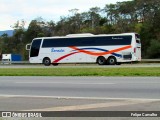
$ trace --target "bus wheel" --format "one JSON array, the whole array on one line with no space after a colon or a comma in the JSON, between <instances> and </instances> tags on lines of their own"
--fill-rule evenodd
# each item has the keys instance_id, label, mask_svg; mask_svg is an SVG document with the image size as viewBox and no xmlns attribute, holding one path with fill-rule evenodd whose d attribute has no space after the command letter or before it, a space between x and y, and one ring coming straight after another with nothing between
<instances>
[{"instance_id":1,"label":"bus wheel","mask_svg":"<svg viewBox=\"0 0 160 120\"><path fill-rule=\"evenodd\" d=\"M109 57L107 60L107 64L111 65L115 65L116 63L116 58L113 56Z\"/></svg>"},{"instance_id":2,"label":"bus wheel","mask_svg":"<svg viewBox=\"0 0 160 120\"><path fill-rule=\"evenodd\" d=\"M106 63L106 59L103 57L101 56L97 58L97 63L100 65L105 65Z\"/></svg>"},{"instance_id":3,"label":"bus wheel","mask_svg":"<svg viewBox=\"0 0 160 120\"><path fill-rule=\"evenodd\" d=\"M51 60L49 58L45 58L43 59L43 63L45 66L49 66L51 64Z\"/></svg>"}]
</instances>

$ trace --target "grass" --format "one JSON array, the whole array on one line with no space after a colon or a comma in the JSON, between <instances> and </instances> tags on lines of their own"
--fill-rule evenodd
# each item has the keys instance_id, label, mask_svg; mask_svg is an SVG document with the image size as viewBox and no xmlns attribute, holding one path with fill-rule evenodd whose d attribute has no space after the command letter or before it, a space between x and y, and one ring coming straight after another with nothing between
<instances>
[{"instance_id":1,"label":"grass","mask_svg":"<svg viewBox=\"0 0 160 120\"><path fill-rule=\"evenodd\" d=\"M160 67L155 67L157 68L151 67L141 67L137 68L0 68L0 76L160 76Z\"/></svg>"}]
</instances>

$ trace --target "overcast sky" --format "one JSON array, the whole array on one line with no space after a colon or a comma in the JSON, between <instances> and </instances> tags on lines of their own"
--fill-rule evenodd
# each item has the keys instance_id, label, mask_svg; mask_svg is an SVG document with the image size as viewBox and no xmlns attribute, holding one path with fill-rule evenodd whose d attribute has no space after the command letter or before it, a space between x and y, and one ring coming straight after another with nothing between
<instances>
[{"instance_id":1,"label":"overcast sky","mask_svg":"<svg viewBox=\"0 0 160 120\"><path fill-rule=\"evenodd\" d=\"M16 21L21 20L23 20L22 19L26 21L26 27L27 27L31 20L32 20L38 17L41 17L47 21L48 21L52 20L56 22L59 20L60 20L60 16L65 16L69 15L69 10L76 8L79 9L79 13L87 11L91 8L93 7L97 7L104 8L105 5L108 4L125 1L131 1L129 0L0 0L0 31L5 30L9 30L13 29L10 27L13 26Z\"/></svg>"}]
</instances>

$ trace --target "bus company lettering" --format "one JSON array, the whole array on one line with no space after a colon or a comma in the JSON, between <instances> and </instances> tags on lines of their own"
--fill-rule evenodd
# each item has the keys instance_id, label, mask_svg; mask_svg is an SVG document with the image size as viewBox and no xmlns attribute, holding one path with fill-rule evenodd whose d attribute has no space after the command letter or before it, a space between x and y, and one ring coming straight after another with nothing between
<instances>
[{"instance_id":1,"label":"bus company lettering","mask_svg":"<svg viewBox=\"0 0 160 120\"><path fill-rule=\"evenodd\" d=\"M65 52L65 50L63 49L57 49L53 48L52 47L51 52Z\"/></svg>"},{"instance_id":2,"label":"bus company lettering","mask_svg":"<svg viewBox=\"0 0 160 120\"><path fill-rule=\"evenodd\" d=\"M112 37L112 39L117 39L115 40L120 39L124 39L120 37Z\"/></svg>"}]
</instances>

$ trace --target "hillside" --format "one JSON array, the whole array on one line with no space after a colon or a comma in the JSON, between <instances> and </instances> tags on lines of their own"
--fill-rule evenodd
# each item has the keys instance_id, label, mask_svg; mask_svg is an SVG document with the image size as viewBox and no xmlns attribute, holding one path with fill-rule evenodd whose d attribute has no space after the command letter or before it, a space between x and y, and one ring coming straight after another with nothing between
<instances>
[{"instance_id":1,"label":"hillside","mask_svg":"<svg viewBox=\"0 0 160 120\"><path fill-rule=\"evenodd\" d=\"M13 36L13 34L14 30L7 30L3 31L0 31L0 36L6 33L7 34L9 35L7 36Z\"/></svg>"}]
</instances>

